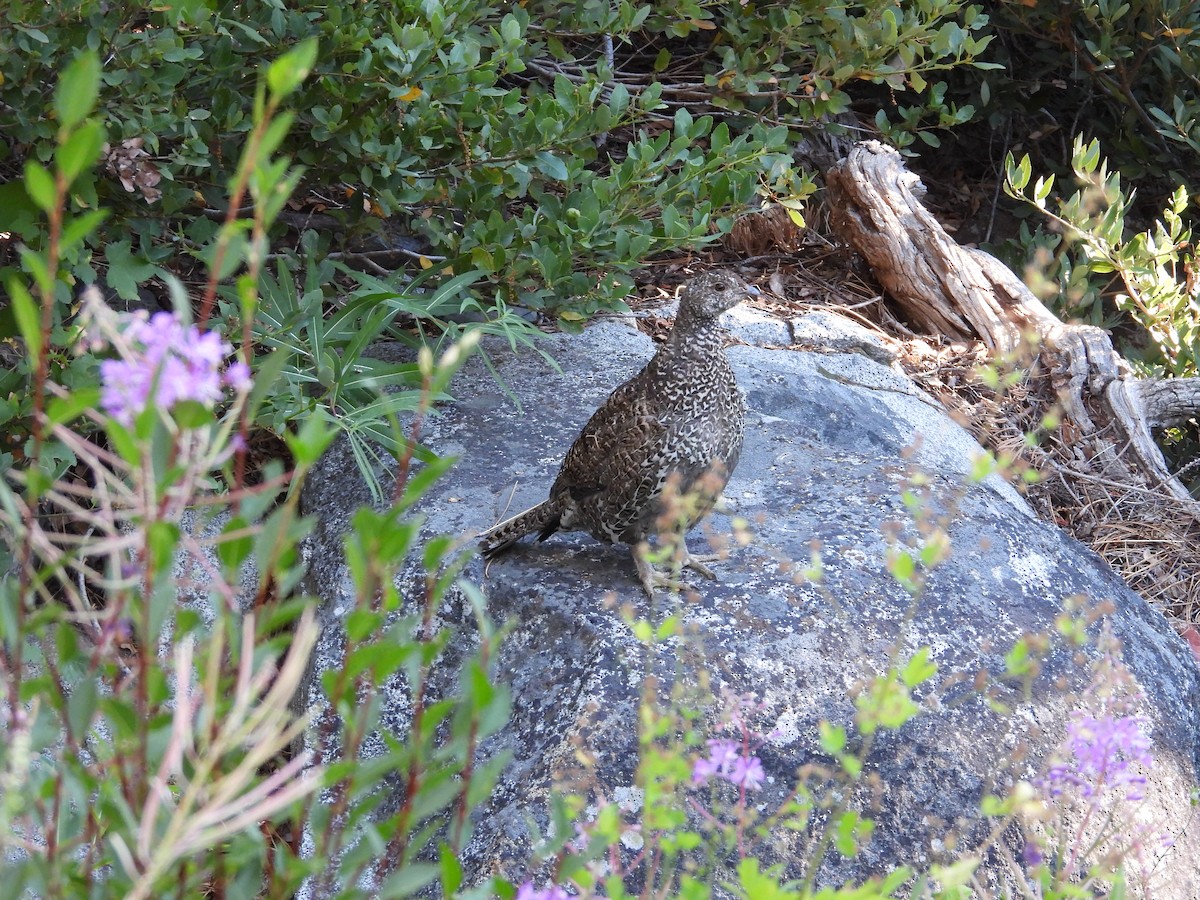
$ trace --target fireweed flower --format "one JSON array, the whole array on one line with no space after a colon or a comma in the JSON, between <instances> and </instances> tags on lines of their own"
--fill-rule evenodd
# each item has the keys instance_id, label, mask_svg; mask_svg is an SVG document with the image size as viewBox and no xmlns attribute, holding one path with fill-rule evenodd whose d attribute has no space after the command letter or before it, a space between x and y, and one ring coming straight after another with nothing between
<instances>
[{"instance_id":1,"label":"fireweed flower","mask_svg":"<svg viewBox=\"0 0 1200 900\"><path fill-rule=\"evenodd\" d=\"M728 778L732 783L754 790L760 788L765 778L765 774L760 759L756 756L749 757L738 757L732 765Z\"/></svg>"},{"instance_id":2,"label":"fireweed flower","mask_svg":"<svg viewBox=\"0 0 1200 900\"><path fill-rule=\"evenodd\" d=\"M120 358L101 362L101 407L117 421L127 426L151 403L165 410L182 401L193 400L209 408L223 398L226 387L244 393L250 386L250 371L244 363L236 362L221 372L222 363L233 349L215 331L203 332L195 326L183 326L174 313L159 312L148 318L143 315L125 316L121 333L124 345Z\"/></svg>"},{"instance_id":3,"label":"fireweed flower","mask_svg":"<svg viewBox=\"0 0 1200 900\"><path fill-rule=\"evenodd\" d=\"M709 757L697 759L693 766L692 781L694 785L705 785L714 776L753 790L758 789L766 778L760 759L756 756L742 756L741 746L737 741L726 739L711 739L707 742L709 749Z\"/></svg>"},{"instance_id":4,"label":"fireweed flower","mask_svg":"<svg viewBox=\"0 0 1200 900\"><path fill-rule=\"evenodd\" d=\"M751 746L756 747L773 735L762 734L751 728L747 720L748 715L763 708L752 694L738 694L723 688L722 697L726 709L723 716L726 729L741 733L741 740L723 739L711 739L707 741L709 757L697 759L693 765L692 778L693 785L704 786L715 776L745 789L758 790L766 780L765 772L759 757L751 754Z\"/></svg>"},{"instance_id":5,"label":"fireweed flower","mask_svg":"<svg viewBox=\"0 0 1200 900\"><path fill-rule=\"evenodd\" d=\"M1150 741L1145 732L1145 720L1139 716L1122 716L1104 715L1097 718L1076 710L1068 727L1065 746L1071 758L1053 763L1041 783L1051 797L1060 796L1069 785L1077 788L1083 798L1088 799L1108 788L1124 788L1127 801L1142 800L1146 777L1132 765L1148 768L1153 764Z\"/></svg>"},{"instance_id":6,"label":"fireweed flower","mask_svg":"<svg viewBox=\"0 0 1200 900\"><path fill-rule=\"evenodd\" d=\"M697 759L693 768L692 780L694 784L704 785L712 776L725 777L738 754L739 746L735 741L723 739L711 739L707 741L709 749L709 757Z\"/></svg>"}]
</instances>

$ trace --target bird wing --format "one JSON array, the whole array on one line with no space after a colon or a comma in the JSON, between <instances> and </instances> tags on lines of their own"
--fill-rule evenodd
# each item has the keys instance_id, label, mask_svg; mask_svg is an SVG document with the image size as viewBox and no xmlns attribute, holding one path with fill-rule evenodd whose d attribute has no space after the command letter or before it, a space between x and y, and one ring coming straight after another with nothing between
<instances>
[{"instance_id":1,"label":"bird wing","mask_svg":"<svg viewBox=\"0 0 1200 900\"><path fill-rule=\"evenodd\" d=\"M648 458L658 451L666 430L637 376L617 388L591 417L567 453L551 492L551 497L566 493L578 503L603 492L623 493L623 486L637 481Z\"/></svg>"}]
</instances>

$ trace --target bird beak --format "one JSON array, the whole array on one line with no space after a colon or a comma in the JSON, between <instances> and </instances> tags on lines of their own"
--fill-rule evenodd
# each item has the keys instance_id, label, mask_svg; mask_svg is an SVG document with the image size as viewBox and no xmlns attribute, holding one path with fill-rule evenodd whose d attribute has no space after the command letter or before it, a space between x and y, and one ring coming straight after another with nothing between
<instances>
[{"instance_id":1,"label":"bird beak","mask_svg":"<svg viewBox=\"0 0 1200 900\"><path fill-rule=\"evenodd\" d=\"M746 286L746 295L753 297L757 297L761 296L762 292L757 286L751 284Z\"/></svg>"}]
</instances>

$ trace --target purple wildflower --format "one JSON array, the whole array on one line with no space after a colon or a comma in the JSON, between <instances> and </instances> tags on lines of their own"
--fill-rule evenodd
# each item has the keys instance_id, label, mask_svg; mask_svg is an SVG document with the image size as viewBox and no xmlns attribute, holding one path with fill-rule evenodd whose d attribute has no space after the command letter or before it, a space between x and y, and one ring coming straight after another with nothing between
<instances>
[{"instance_id":1,"label":"purple wildflower","mask_svg":"<svg viewBox=\"0 0 1200 900\"><path fill-rule=\"evenodd\" d=\"M754 791L760 788L765 779L765 774L760 759L756 756L750 757L740 757L735 760L727 777L733 783Z\"/></svg>"},{"instance_id":2,"label":"purple wildflower","mask_svg":"<svg viewBox=\"0 0 1200 900\"><path fill-rule=\"evenodd\" d=\"M701 757L696 760L693 766L692 777L692 783L695 785L706 785L711 777L717 774L717 766L708 758Z\"/></svg>"},{"instance_id":3,"label":"purple wildflower","mask_svg":"<svg viewBox=\"0 0 1200 900\"><path fill-rule=\"evenodd\" d=\"M736 741L725 739L711 739L707 741L709 748L711 761L722 771L726 771L739 757L740 746Z\"/></svg>"},{"instance_id":4,"label":"purple wildflower","mask_svg":"<svg viewBox=\"0 0 1200 900\"><path fill-rule=\"evenodd\" d=\"M1069 725L1066 746L1072 758L1051 765L1043 782L1051 796L1058 796L1069 786L1077 787L1085 799L1106 788L1126 788L1126 799L1133 801L1142 799L1147 777L1131 768L1133 763L1148 769L1152 764L1151 744L1144 730L1145 722L1140 716L1118 716L1106 715L1098 718L1076 711Z\"/></svg>"},{"instance_id":5,"label":"purple wildflower","mask_svg":"<svg viewBox=\"0 0 1200 900\"><path fill-rule=\"evenodd\" d=\"M231 388L237 392L243 392L248 391L251 385L251 370L245 362L239 360L231 364L222 375L222 383L227 387Z\"/></svg>"},{"instance_id":6,"label":"purple wildflower","mask_svg":"<svg viewBox=\"0 0 1200 900\"><path fill-rule=\"evenodd\" d=\"M709 749L709 757L697 759L694 763L692 777L693 784L701 785L707 784L710 778L715 776L752 790L759 788L765 779L765 774L758 756L742 756L741 747L736 741L725 739L711 739L707 741Z\"/></svg>"},{"instance_id":7,"label":"purple wildflower","mask_svg":"<svg viewBox=\"0 0 1200 900\"><path fill-rule=\"evenodd\" d=\"M711 777L716 776L724 777L729 767L738 755L738 745L735 741L723 739L711 739L707 741L709 749L709 757L697 759L693 767L692 779L693 784L702 785L706 784Z\"/></svg>"},{"instance_id":8,"label":"purple wildflower","mask_svg":"<svg viewBox=\"0 0 1200 900\"><path fill-rule=\"evenodd\" d=\"M220 367L232 348L215 332L202 332L194 326L184 327L173 313L159 312L148 318L135 316L127 317L123 335L132 352L122 358L101 362L101 406L117 421L127 426L151 403L163 409L169 409L179 402L191 400L210 407L222 398L225 386L241 392L250 388L250 371L244 363L236 362L221 373Z\"/></svg>"},{"instance_id":9,"label":"purple wildflower","mask_svg":"<svg viewBox=\"0 0 1200 900\"><path fill-rule=\"evenodd\" d=\"M1022 854L1025 864L1031 868L1041 865L1044 860L1044 856L1040 848L1037 843L1031 841L1026 843Z\"/></svg>"},{"instance_id":10,"label":"purple wildflower","mask_svg":"<svg viewBox=\"0 0 1200 900\"><path fill-rule=\"evenodd\" d=\"M515 900L568 900L571 896L561 887L553 885L541 890L535 889L531 881L525 881L518 890Z\"/></svg>"}]
</instances>

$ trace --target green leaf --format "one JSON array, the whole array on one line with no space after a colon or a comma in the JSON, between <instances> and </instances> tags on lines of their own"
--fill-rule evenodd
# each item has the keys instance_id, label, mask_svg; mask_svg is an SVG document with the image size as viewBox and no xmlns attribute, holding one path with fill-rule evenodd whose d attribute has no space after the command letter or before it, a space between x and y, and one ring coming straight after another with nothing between
<instances>
[{"instance_id":1,"label":"green leaf","mask_svg":"<svg viewBox=\"0 0 1200 900\"><path fill-rule=\"evenodd\" d=\"M667 617L659 626L655 632L654 638L656 642L665 642L680 632L680 622L677 616L672 615Z\"/></svg>"},{"instance_id":2,"label":"green leaf","mask_svg":"<svg viewBox=\"0 0 1200 900\"><path fill-rule=\"evenodd\" d=\"M60 666L67 665L73 665L79 657L79 642L77 634L73 628L65 627L58 627L55 633L55 648Z\"/></svg>"},{"instance_id":3,"label":"green leaf","mask_svg":"<svg viewBox=\"0 0 1200 900\"><path fill-rule=\"evenodd\" d=\"M382 615L369 609L355 609L345 618L345 628L347 639L353 643L362 642L382 626Z\"/></svg>"},{"instance_id":4,"label":"green leaf","mask_svg":"<svg viewBox=\"0 0 1200 900\"><path fill-rule=\"evenodd\" d=\"M448 772L434 773L427 770L426 779L417 793L411 808L413 819L420 820L444 809L461 794L462 787L458 779L450 778ZM438 705L432 705L426 709L431 718ZM451 704L447 703L445 712L449 712Z\"/></svg>"},{"instance_id":5,"label":"green leaf","mask_svg":"<svg viewBox=\"0 0 1200 900\"><path fill-rule=\"evenodd\" d=\"M500 32L502 38L505 43L515 43L521 40L522 30L520 21L515 17L511 15L506 15L501 22Z\"/></svg>"},{"instance_id":6,"label":"green leaf","mask_svg":"<svg viewBox=\"0 0 1200 900\"><path fill-rule=\"evenodd\" d=\"M439 849L439 865L441 872L441 878L442 896L451 897L457 892L462 883L463 873L462 867L452 849L443 843Z\"/></svg>"},{"instance_id":7,"label":"green leaf","mask_svg":"<svg viewBox=\"0 0 1200 900\"><path fill-rule=\"evenodd\" d=\"M35 27L23 26L19 28L21 32L41 44L50 44L50 38L41 30Z\"/></svg>"},{"instance_id":8,"label":"green leaf","mask_svg":"<svg viewBox=\"0 0 1200 900\"><path fill-rule=\"evenodd\" d=\"M1017 677L1026 675L1034 670L1036 663L1031 654L1030 642L1025 636L1015 642L1011 650L1006 654L1005 659L1006 674Z\"/></svg>"},{"instance_id":9,"label":"green leaf","mask_svg":"<svg viewBox=\"0 0 1200 900\"><path fill-rule=\"evenodd\" d=\"M894 45L898 40L899 25L897 20L895 11L891 9L884 9L882 16L882 21L883 41L885 45Z\"/></svg>"},{"instance_id":10,"label":"green leaf","mask_svg":"<svg viewBox=\"0 0 1200 900\"><path fill-rule=\"evenodd\" d=\"M916 570L915 559L908 551L896 551L890 555L889 566L891 573L896 580L907 586L912 580Z\"/></svg>"},{"instance_id":11,"label":"green leaf","mask_svg":"<svg viewBox=\"0 0 1200 900\"><path fill-rule=\"evenodd\" d=\"M96 121L87 121L75 130L57 150L55 156L59 171L69 185L84 171L90 168L99 158L105 137L105 129Z\"/></svg>"},{"instance_id":12,"label":"green leaf","mask_svg":"<svg viewBox=\"0 0 1200 900\"><path fill-rule=\"evenodd\" d=\"M900 671L901 678L907 687L912 688L932 677L937 673L937 666L930 661L930 648L923 645Z\"/></svg>"},{"instance_id":13,"label":"green leaf","mask_svg":"<svg viewBox=\"0 0 1200 900\"><path fill-rule=\"evenodd\" d=\"M100 394L99 388L93 387L86 387L74 391L64 396L51 398L47 406L47 417L51 424L65 424L74 420L85 411L96 408L99 404Z\"/></svg>"},{"instance_id":14,"label":"green leaf","mask_svg":"<svg viewBox=\"0 0 1200 900\"><path fill-rule=\"evenodd\" d=\"M1054 176L1053 174L1043 177L1039 177L1035 184L1033 193L1035 201L1040 208L1044 202L1049 195L1053 187L1054 181Z\"/></svg>"},{"instance_id":15,"label":"green leaf","mask_svg":"<svg viewBox=\"0 0 1200 900\"><path fill-rule=\"evenodd\" d=\"M423 553L423 563L426 570L430 572L435 572L439 570L444 559L453 545L454 539L449 535L444 534L433 537L426 543Z\"/></svg>"},{"instance_id":16,"label":"green leaf","mask_svg":"<svg viewBox=\"0 0 1200 900\"><path fill-rule=\"evenodd\" d=\"M542 150L535 155L534 167L549 177L559 181L569 181L569 172L565 164L553 152Z\"/></svg>"},{"instance_id":17,"label":"green leaf","mask_svg":"<svg viewBox=\"0 0 1200 900\"><path fill-rule=\"evenodd\" d=\"M185 429L198 429L210 424L214 421L214 412L200 402L193 400L182 400L175 403L171 410L172 418L179 427Z\"/></svg>"},{"instance_id":18,"label":"green leaf","mask_svg":"<svg viewBox=\"0 0 1200 900\"><path fill-rule=\"evenodd\" d=\"M249 523L241 516L233 516L222 529L222 535L216 546L217 555L225 568L230 571L236 571L248 557L253 547L253 539L249 531Z\"/></svg>"},{"instance_id":19,"label":"green leaf","mask_svg":"<svg viewBox=\"0 0 1200 900\"><path fill-rule=\"evenodd\" d=\"M110 444L126 462L135 467L139 466L141 462L141 450L130 429L110 418L106 424L106 431Z\"/></svg>"},{"instance_id":20,"label":"green leaf","mask_svg":"<svg viewBox=\"0 0 1200 900\"><path fill-rule=\"evenodd\" d=\"M67 716L68 726L76 743L83 744L98 706L99 695L95 679L86 677L74 684L67 706Z\"/></svg>"},{"instance_id":21,"label":"green leaf","mask_svg":"<svg viewBox=\"0 0 1200 900\"><path fill-rule=\"evenodd\" d=\"M23 245L19 245L18 250L25 268L31 273L37 283L38 291L43 295L52 294L54 287L54 280L46 259L40 254Z\"/></svg>"},{"instance_id":22,"label":"green leaf","mask_svg":"<svg viewBox=\"0 0 1200 900\"><path fill-rule=\"evenodd\" d=\"M435 457L435 458L410 477L405 487L401 505L407 507L422 497L436 481L442 477L457 461L458 457L453 456Z\"/></svg>"},{"instance_id":23,"label":"green leaf","mask_svg":"<svg viewBox=\"0 0 1200 900\"><path fill-rule=\"evenodd\" d=\"M275 61L269 67L267 73L267 83L273 97L278 100L292 93L309 74L315 62L318 49L318 40L313 37L304 41Z\"/></svg>"},{"instance_id":24,"label":"green leaf","mask_svg":"<svg viewBox=\"0 0 1200 900\"><path fill-rule=\"evenodd\" d=\"M739 861L737 872L741 895L749 900L799 900L801 894L783 887L777 878L772 876L769 872L760 872L760 862L751 856Z\"/></svg>"},{"instance_id":25,"label":"green leaf","mask_svg":"<svg viewBox=\"0 0 1200 900\"><path fill-rule=\"evenodd\" d=\"M1108 896L1108 900L1127 900L1128 894L1127 883L1123 864L1122 864L1114 874L1114 877L1110 892Z\"/></svg>"},{"instance_id":26,"label":"green leaf","mask_svg":"<svg viewBox=\"0 0 1200 900\"><path fill-rule=\"evenodd\" d=\"M439 867L428 863L407 863L386 881L378 896L384 898L397 898L410 896L436 879L439 873Z\"/></svg>"},{"instance_id":27,"label":"green leaf","mask_svg":"<svg viewBox=\"0 0 1200 900\"><path fill-rule=\"evenodd\" d=\"M681 220L677 209L672 205L668 205L663 207L661 214L664 236L668 238L681 236L682 231L681 227Z\"/></svg>"},{"instance_id":28,"label":"green leaf","mask_svg":"<svg viewBox=\"0 0 1200 900\"><path fill-rule=\"evenodd\" d=\"M968 854L950 865L934 865L931 873L938 883L943 892L964 888L968 886L981 862L978 856Z\"/></svg>"},{"instance_id":29,"label":"green leaf","mask_svg":"<svg viewBox=\"0 0 1200 900\"><path fill-rule=\"evenodd\" d=\"M298 467L312 465L317 461L337 435L337 430L331 427L318 416L306 416L298 434L284 434L285 441Z\"/></svg>"},{"instance_id":30,"label":"green leaf","mask_svg":"<svg viewBox=\"0 0 1200 900\"><path fill-rule=\"evenodd\" d=\"M852 811L846 811L838 820L836 832L836 845L840 853L847 857L856 856L862 845L868 842L874 830L874 821L868 818L861 817L859 813Z\"/></svg>"},{"instance_id":31,"label":"green leaf","mask_svg":"<svg viewBox=\"0 0 1200 900\"><path fill-rule=\"evenodd\" d=\"M1016 192L1022 191L1028 183L1032 173L1031 161L1028 155L1023 156L1019 164L1014 162L1012 155L1008 154L1005 161L1006 178L1012 190Z\"/></svg>"},{"instance_id":32,"label":"green leaf","mask_svg":"<svg viewBox=\"0 0 1200 900\"><path fill-rule=\"evenodd\" d=\"M846 744L846 731L844 727L832 725L825 721L820 721L819 726L820 742L823 749L830 754L839 754L844 748Z\"/></svg>"},{"instance_id":33,"label":"green leaf","mask_svg":"<svg viewBox=\"0 0 1200 900\"><path fill-rule=\"evenodd\" d=\"M87 236L93 232L108 216L108 211L101 209L87 211L76 217L68 219L65 223L60 241L60 250L65 256Z\"/></svg>"},{"instance_id":34,"label":"green leaf","mask_svg":"<svg viewBox=\"0 0 1200 900\"><path fill-rule=\"evenodd\" d=\"M38 308L29 292L21 281L15 277L10 277L7 282L13 310L21 335L26 345L26 349L35 367L42 351L42 335Z\"/></svg>"},{"instance_id":35,"label":"green leaf","mask_svg":"<svg viewBox=\"0 0 1200 900\"><path fill-rule=\"evenodd\" d=\"M268 124L263 133L257 148L256 161L261 162L270 157L282 143L288 132L294 118L294 114L290 112L282 112L277 114ZM231 184L237 179L236 174L231 177ZM246 153L250 152L251 147L247 146Z\"/></svg>"},{"instance_id":36,"label":"green leaf","mask_svg":"<svg viewBox=\"0 0 1200 900\"><path fill-rule=\"evenodd\" d=\"M867 690L856 698L858 729L865 734L870 734L881 728L889 730L897 730L917 714L920 710L910 698L908 689L902 684L885 678L877 678L872 681Z\"/></svg>"},{"instance_id":37,"label":"green leaf","mask_svg":"<svg viewBox=\"0 0 1200 900\"><path fill-rule=\"evenodd\" d=\"M28 159L25 164L25 174L24 181L27 192L40 209L47 213L51 212L57 204L57 192L54 178L45 168L32 159Z\"/></svg>"},{"instance_id":38,"label":"green leaf","mask_svg":"<svg viewBox=\"0 0 1200 900\"><path fill-rule=\"evenodd\" d=\"M291 355L287 350L275 350L268 354L255 357L253 364L253 385L247 405L251 419L255 417L259 408L268 397L275 393L276 385Z\"/></svg>"},{"instance_id":39,"label":"green leaf","mask_svg":"<svg viewBox=\"0 0 1200 900\"><path fill-rule=\"evenodd\" d=\"M138 295L138 285L149 278L155 273L156 267L143 258L133 256L129 239L110 243L105 250L105 256L109 264L107 283L124 300L135 300Z\"/></svg>"},{"instance_id":40,"label":"green leaf","mask_svg":"<svg viewBox=\"0 0 1200 900\"><path fill-rule=\"evenodd\" d=\"M356 679L364 673L370 671L373 676L373 683L378 684L391 675L405 662L406 656L402 648L398 647L393 643L371 643L357 646L349 656L343 666L346 677Z\"/></svg>"},{"instance_id":41,"label":"green leaf","mask_svg":"<svg viewBox=\"0 0 1200 900\"><path fill-rule=\"evenodd\" d=\"M1082 174L1089 174L1095 172L1100 162L1100 146L1098 140L1093 139L1085 146L1078 140L1075 148L1073 163L1076 171Z\"/></svg>"},{"instance_id":42,"label":"green leaf","mask_svg":"<svg viewBox=\"0 0 1200 900\"><path fill-rule=\"evenodd\" d=\"M32 200L23 179L18 179L5 184L0 184L0 209L4 209L5 223L4 229L29 241L39 233L37 224L41 217L38 211L38 207Z\"/></svg>"},{"instance_id":43,"label":"green leaf","mask_svg":"<svg viewBox=\"0 0 1200 900\"><path fill-rule=\"evenodd\" d=\"M151 562L156 572L160 573L160 580L165 580L170 573L175 553L180 537L180 527L174 523L160 520L149 523L146 528L146 546L150 552Z\"/></svg>"},{"instance_id":44,"label":"green leaf","mask_svg":"<svg viewBox=\"0 0 1200 900\"><path fill-rule=\"evenodd\" d=\"M693 118L686 108L681 106L677 111L674 118L674 132L677 137L686 137L693 124Z\"/></svg>"},{"instance_id":45,"label":"green leaf","mask_svg":"<svg viewBox=\"0 0 1200 900\"><path fill-rule=\"evenodd\" d=\"M94 51L86 51L78 56L67 66L59 80L54 99L54 106L61 125L66 128L72 128L79 123L93 110L99 95L101 67L99 58Z\"/></svg>"}]
</instances>

